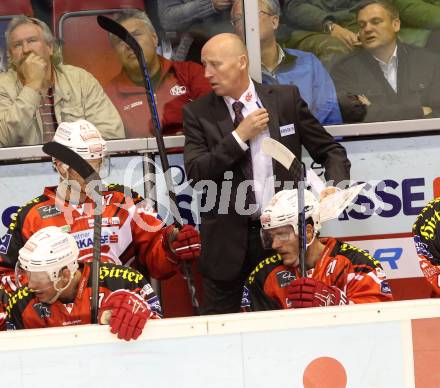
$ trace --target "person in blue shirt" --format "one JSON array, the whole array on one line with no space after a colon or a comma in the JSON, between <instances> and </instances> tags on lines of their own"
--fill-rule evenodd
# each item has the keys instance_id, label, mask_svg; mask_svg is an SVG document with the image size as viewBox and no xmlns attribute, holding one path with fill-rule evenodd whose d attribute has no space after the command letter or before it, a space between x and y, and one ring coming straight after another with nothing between
<instances>
[{"instance_id":1,"label":"person in blue shirt","mask_svg":"<svg viewBox=\"0 0 440 388\"><path fill-rule=\"evenodd\" d=\"M280 9L279 0L259 0L259 22L262 70L262 82L269 84L281 84L294 85L298 87L302 98L306 101L310 110L317 119L324 125L338 124L342 123L342 119L333 82L325 68L314 54L298 50L281 48L276 39L276 32L279 25ZM235 1L231 11L231 21L238 35L244 37L243 10L242 1Z\"/></svg>"}]
</instances>

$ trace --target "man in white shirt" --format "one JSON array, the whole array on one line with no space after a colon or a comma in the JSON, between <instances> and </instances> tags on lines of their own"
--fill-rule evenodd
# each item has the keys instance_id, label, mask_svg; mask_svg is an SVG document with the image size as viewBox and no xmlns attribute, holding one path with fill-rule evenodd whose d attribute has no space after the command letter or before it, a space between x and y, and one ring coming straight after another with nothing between
<instances>
[{"instance_id":1,"label":"man in white shirt","mask_svg":"<svg viewBox=\"0 0 440 388\"><path fill-rule=\"evenodd\" d=\"M185 167L190 183L203 192L201 218L202 253L199 262L203 277L204 303L202 314L213 314L238 312L245 278L261 259L266 256L261 243L259 215L273 193L296 183L288 171L261 152L261 143L264 137L271 137L285 145L300 159L303 144L315 161L323 164L326 170L326 178L336 184L349 179L350 163L347 158L345 149L330 136L310 112L295 86L277 85L262 85L250 79L248 71L248 58L246 47L236 34L219 34L209 40L204 46L201 53L206 77L211 85L213 92L184 106L185 145L184 149Z\"/></svg>"},{"instance_id":2,"label":"man in white shirt","mask_svg":"<svg viewBox=\"0 0 440 388\"><path fill-rule=\"evenodd\" d=\"M398 10L389 2L384 0L372 0L364 3L359 9L357 15L357 21L359 25L359 36L363 49L343 59L333 68L332 75L336 88L344 122L365 122L440 117L440 96L438 92L440 85L439 57L423 49L418 49L404 44L398 41L397 36L400 29L400 22Z\"/></svg>"}]
</instances>

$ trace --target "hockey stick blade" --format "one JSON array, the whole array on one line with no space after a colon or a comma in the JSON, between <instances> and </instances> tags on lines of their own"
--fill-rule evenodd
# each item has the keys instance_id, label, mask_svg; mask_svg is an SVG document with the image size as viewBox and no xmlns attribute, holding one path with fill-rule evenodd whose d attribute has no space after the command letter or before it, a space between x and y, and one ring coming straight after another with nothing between
<instances>
[{"instance_id":1,"label":"hockey stick blade","mask_svg":"<svg viewBox=\"0 0 440 388\"><path fill-rule=\"evenodd\" d=\"M124 42L131 48L138 59L139 60L142 55L142 49L139 44L127 30L121 25L110 18L102 15L97 15L97 21L99 26L108 32L113 34L120 38Z\"/></svg>"},{"instance_id":2,"label":"hockey stick blade","mask_svg":"<svg viewBox=\"0 0 440 388\"><path fill-rule=\"evenodd\" d=\"M69 148L59 143L51 141L43 145L42 149L45 153L54 158L59 160L70 167L74 169L85 181L89 181L96 178L97 173L90 164L79 155Z\"/></svg>"},{"instance_id":3,"label":"hockey stick blade","mask_svg":"<svg viewBox=\"0 0 440 388\"><path fill-rule=\"evenodd\" d=\"M281 143L271 138L265 138L262 142L262 148L263 152L278 162L282 165L288 170L292 170L292 164L299 165L299 161L291 151ZM325 189L325 184L312 169L308 169L306 173L306 179L307 184L311 186L313 190L319 193Z\"/></svg>"},{"instance_id":4,"label":"hockey stick blade","mask_svg":"<svg viewBox=\"0 0 440 388\"><path fill-rule=\"evenodd\" d=\"M154 99L154 94L151 89L152 89L149 75L147 73L147 66L142 48L133 36L121 25L110 18L98 14L97 19L99 26L108 32L115 35L129 46L133 51L144 75L144 82L147 93L147 97L155 125L155 129L158 133L162 132L156 105ZM168 169L168 163L162 164L164 171ZM158 143L158 147L162 147L159 142L156 135L156 140ZM164 147L162 138L161 142Z\"/></svg>"},{"instance_id":5,"label":"hockey stick blade","mask_svg":"<svg viewBox=\"0 0 440 388\"><path fill-rule=\"evenodd\" d=\"M271 138L264 138L262 142L262 149L265 154L271 157L275 160L281 164L288 170L289 170L293 163L296 158L295 156L289 149L279 142Z\"/></svg>"}]
</instances>

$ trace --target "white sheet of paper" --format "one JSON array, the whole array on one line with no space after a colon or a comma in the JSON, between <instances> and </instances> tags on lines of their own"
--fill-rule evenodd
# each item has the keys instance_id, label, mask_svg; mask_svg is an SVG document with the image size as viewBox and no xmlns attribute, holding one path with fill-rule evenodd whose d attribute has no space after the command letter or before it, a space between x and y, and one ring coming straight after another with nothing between
<instances>
[{"instance_id":1,"label":"white sheet of paper","mask_svg":"<svg viewBox=\"0 0 440 388\"><path fill-rule=\"evenodd\" d=\"M343 210L349 206L364 187L365 187L366 183L364 183L354 186L347 189L338 191L327 196L322 200L320 202L320 217L321 223L339 217Z\"/></svg>"}]
</instances>

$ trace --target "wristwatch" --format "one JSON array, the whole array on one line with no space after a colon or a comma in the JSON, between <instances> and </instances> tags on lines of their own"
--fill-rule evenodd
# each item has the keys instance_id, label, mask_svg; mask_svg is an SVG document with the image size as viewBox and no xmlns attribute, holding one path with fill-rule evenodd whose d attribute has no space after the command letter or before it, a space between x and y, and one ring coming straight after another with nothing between
<instances>
[{"instance_id":1,"label":"wristwatch","mask_svg":"<svg viewBox=\"0 0 440 388\"><path fill-rule=\"evenodd\" d=\"M332 34L331 33L335 27L335 23L334 22L330 20L326 20L323 25L323 31L328 34Z\"/></svg>"}]
</instances>

